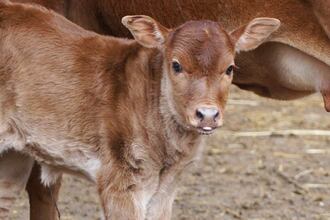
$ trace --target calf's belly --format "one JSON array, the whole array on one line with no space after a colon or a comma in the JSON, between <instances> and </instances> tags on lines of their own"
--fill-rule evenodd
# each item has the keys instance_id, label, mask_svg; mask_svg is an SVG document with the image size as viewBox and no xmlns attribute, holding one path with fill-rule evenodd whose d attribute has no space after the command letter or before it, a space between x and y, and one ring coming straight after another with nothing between
<instances>
[{"instance_id":1,"label":"calf's belly","mask_svg":"<svg viewBox=\"0 0 330 220\"><path fill-rule=\"evenodd\" d=\"M79 141L75 141L59 137L51 137L43 132L32 129L21 129L19 124L13 121L3 124L0 128L0 154L5 152L8 150L12 150L28 154L42 164L42 181L47 185L51 184L56 181L56 177L59 176L60 172L67 172L82 176L92 181L96 181L96 177L101 164L96 152L92 151L92 147ZM29 133L23 131L25 130L29 130Z\"/></svg>"},{"instance_id":2,"label":"calf's belly","mask_svg":"<svg viewBox=\"0 0 330 220\"><path fill-rule=\"evenodd\" d=\"M25 148L24 151L33 156L37 161L41 162L42 166L42 179L46 185L52 184L56 181L56 177L59 176L60 172L64 172L84 177L94 182L96 181L97 174L101 166L101 162L97 156L97 152L91 151L92 147L78 141L76 141L61 139L55 140L51 138L50 139L46 138L30 137L28 143ZM54 176L54 179L50 178Z\"/></svg>"}]
</instances>

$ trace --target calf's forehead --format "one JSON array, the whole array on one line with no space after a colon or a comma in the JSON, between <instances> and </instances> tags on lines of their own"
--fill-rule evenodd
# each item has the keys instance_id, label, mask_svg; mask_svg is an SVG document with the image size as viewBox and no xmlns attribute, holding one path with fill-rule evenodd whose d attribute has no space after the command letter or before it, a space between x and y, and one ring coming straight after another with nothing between
<instances>
[{"instance_id":1,"label":"calf's forehead","mask_svg":"<svg viewBox=\"0 0 330 220\"><path fill-rule=\"evenodd\" d=\"M174 30L170 35L167 43L168 55L170 59L177 59L188 68L195 70L197 69L202 72L211 72L223 70L226 66L230 64L234 58L234 46L229 36L221 27L217 22L207 21L192 21L186 23Z\"/></svg>"}]
</instances>

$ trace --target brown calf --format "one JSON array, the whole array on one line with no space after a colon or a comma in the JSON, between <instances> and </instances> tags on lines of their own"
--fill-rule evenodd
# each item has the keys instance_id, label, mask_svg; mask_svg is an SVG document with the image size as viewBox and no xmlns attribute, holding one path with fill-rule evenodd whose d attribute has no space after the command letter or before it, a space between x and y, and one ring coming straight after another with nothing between
<instances>
[{"instance_id":1,"label":"brown calf","mask_svg":"<svg viewBox=\"0 0 330 220\"><path fill-rule=\"evenodd\" d=\"M235 62L240 68L234 75L233 83L244 89L250 90L260 95L278 99L293 99L308 95L315 92L322 92L326 109L330 110L330 66L329 21L330 5L329 0L219 0L200 1L196 0L168 0L164 1L140 0L131 0L128 5L126 1L110 0L14 0L20 2L36 2L54 10L83 27L96 32L118 36L129 36L129 32L120 24L120 18L127 14L146 14L151 15L159 21L169 26L175 26L188 19L210 19L219 21L227 30L231 30L247 22L255 16L278 17L282 22L283 28L269 39L267 43L252 51L241 53L237 56ZM38 193L35 189L31 194Z\"/></svg>"},{"instance_id":2,"label":"brown calf","mask_svg":"<svg viewBox=\"0 0 330 220\"><path fill-rule=\"evenodd\" d=\"M240 68L234 75L233 83L244 89L253 91L260 95L280 99L292 99L300 97L322 90L325 99L325 107L329 109L330 97L326 88L330 83L330 42L325 33L329 34L329 0L232 0L201 1L195 0L168 0L164 1L140 0L132 0L129 5L126 1L110 0L12 0L19 2L34 2L52 9L85 28L101 33L119 36L129 36L129 32L120 23L121 16L128 14L150 14L159 21L169 26L175 26L188 19L210 19L219 21L226 29L231 30L257 16L278 17L282 22L283 28L267 41L277 41L275 42L268 42L255 50L241 53L237 56L235 62ZM47 198L47 193L40 194L37 181L29 181L36 184L29 187L29 193L33 199L32 203L39 207L38 198ZM38 219L39 214L30 218ZM12 163L16 164L17 160L13 159Z\"/></svg>"},{"instance_id":3,"label":"brown calf","mask_svg":"<svg viewBox=\"0 0 330 220\"><path fill-rule=\"evenodd\" d=\"M204 138L203 134L210 134L222 124L224 109L233 75L235 52L254 49L267 39L271 33L277 29L280 23L277 19L267 18L256 18L248 24L230 33L225 32L219 23L210 21L191 21L173 29L168 29L147 16L125 16L121 22L133 33L135 41L103 36L84 30L60 16L42 7L20 4L13 4L6 1L0 1L0 75L1 79L0 92L1 123L0 132L1 138L0 153L10 149L25 153L33 157L42 164L41 178L45 185L53 184L62 172L68 172L85 177L97 184L106 219L170 219L174 197L176 180L184 168L195 160ZM6 209L2 208L0 213L5 217Z\"/></svg>"}]
</instances>

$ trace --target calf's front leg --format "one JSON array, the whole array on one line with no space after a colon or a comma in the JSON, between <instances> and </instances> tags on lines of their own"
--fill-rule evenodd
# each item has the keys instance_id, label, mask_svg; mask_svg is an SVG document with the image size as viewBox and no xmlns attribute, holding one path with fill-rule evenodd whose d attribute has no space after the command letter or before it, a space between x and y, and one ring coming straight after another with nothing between
<instances>
[{"instance_id":1,"label":"calf's front leg","mask_svg":"<svg viewBox=\"0 0 330 220\"><path fill-rule=\"evenodd\" d=\"M149 220L170 220L172 215L173 203L175 198L176 192L175 186L170 186L165 189L163 189L159 190L152 198L149 204L146 219Z\"/></svg>"},{"instance_id":2,"label":"calf's front leg","mask_svg":"<svg viewBox=\"0 0 330 220\"><path fill-rule=\"evenodd\" d=\"M147 205L145 201L149 201L144 192L143 188L131 170L122 169L118 170L113 168L110 172L108 171L103 171L100 176L97 183L99 192L106 220L145 220L146 208Z\"/></svg>"},{"instance_id":3,"label":"calf's front leg","mask_svg":"<svg viewBox=\"0 0 330 220\"><path fill-rule=\"evenodd\" d=\"M171 169L167 169L163 170L161 176L160 174L160 178L159 185L157 191L152 197L148 205L147 216L146 220L170 220L172 215L173 203L175 198L176 192L177 179L180 174L179 170L175 169L177 168L173 168Z\"/></svg>"}]
</instances>

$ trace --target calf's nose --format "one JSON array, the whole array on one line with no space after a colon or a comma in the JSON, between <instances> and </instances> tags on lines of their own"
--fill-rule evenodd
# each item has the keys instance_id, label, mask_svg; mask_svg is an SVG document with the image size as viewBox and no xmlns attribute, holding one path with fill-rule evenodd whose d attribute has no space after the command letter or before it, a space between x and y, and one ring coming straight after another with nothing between
<instances>
[{"instance_id":1,"label":"calf's nose","mask_svg":"<svg viewBox=\"0 0 330 220\"><path fill-rule=\"evenodd\" d=\"M219 110L217 108L213 107L201 107L196 110L196 116L200 121L207 120L211 120L209 119L216 121L219 115Z\"/></svg>"}]
</instances>

